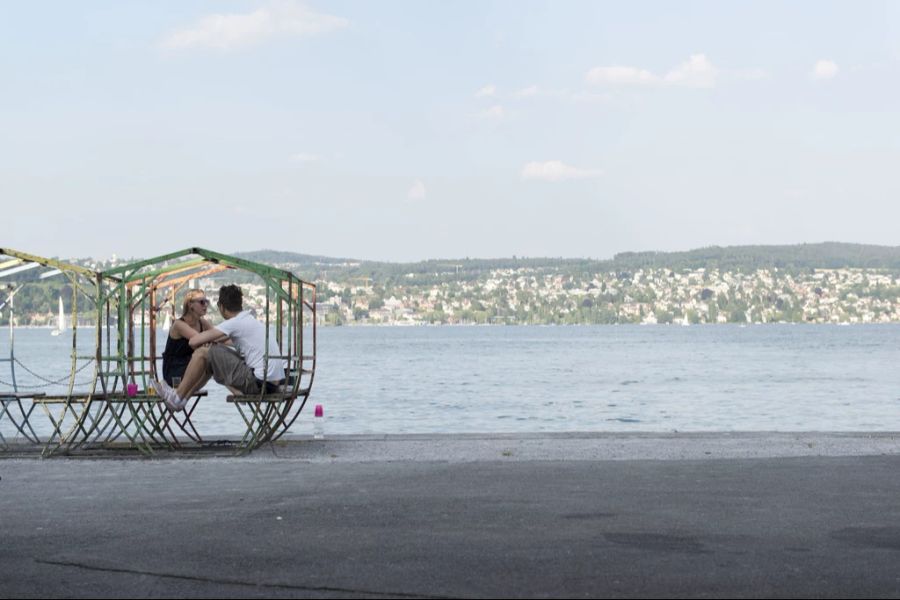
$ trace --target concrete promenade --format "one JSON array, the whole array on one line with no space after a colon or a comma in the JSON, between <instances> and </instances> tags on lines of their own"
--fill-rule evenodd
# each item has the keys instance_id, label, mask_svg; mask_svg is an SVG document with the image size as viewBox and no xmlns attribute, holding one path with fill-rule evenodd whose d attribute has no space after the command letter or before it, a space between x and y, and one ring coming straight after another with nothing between
<instances>
[{"instance_id":1,"label":"concrete promenade","mask_svg":"<svg viewBox=\"0 0 900 600\"><path fill-rule=\"evenodd\" d=\"M319 441L296 439L242 458L164 453L154 460L116 455L100 458L0 458L0 596L9 597L467 597L900 597L900 434L770 433L408 436L347 436Z\"/></svg>"}]
</instances>

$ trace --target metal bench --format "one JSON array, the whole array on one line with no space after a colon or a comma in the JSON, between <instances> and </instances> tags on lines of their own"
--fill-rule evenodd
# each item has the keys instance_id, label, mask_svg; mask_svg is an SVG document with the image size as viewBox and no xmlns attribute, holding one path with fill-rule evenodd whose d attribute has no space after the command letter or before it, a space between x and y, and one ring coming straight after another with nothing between
<instances>
[{"instance_id":1,"label":"metal bench","mask_svg":"<svg viewBox=\"0 0 900 600\"><path fill-rule=\"evenodd\" d=\"M202 439L191 421L191 417L199 399L209 394L205 389L194 392L184 412L174 413L164 406L164 400L156 395L143 392L130 396L123 392L105 393L76 392L64 395L47 395L35 400L35 404L42 405L53 427L53 432L45 448L44 455L51 454L63 447L69 450L88 444L100 443L106 444L124 436L132 446L150 455L153 447L180 447L179 431L198 444ZM63 407L55 414L50 408L55 405Z\"/></svg>"},{"instance_id":2,"label":"metal bench","mask_svg":"<svg viewBox=\"0 0 900 600\"><path fill-rule=\"evenodd\" d=\"M29 419L35 406L35 399L43 397L44 393L31 393L7 391L0 391L0 422L5 416L19 434L29 441L35 443L40 443L39 439L32 426ZM6 449L10 446L0 430L0 447ZM22 402L31 400L31 405L26 409ZM18 416L10 410L13 405L18 409Z\"/></svg>"},{"instance_id":3,"label":"metal bench","mask_svg":"<svg viewBox=\"0 0 900 600\"><path fill-rule=\"evenodd\" d=\"M243 451L248 452L264 443L276 440L290 427L301 411L310 393L310 387L298 389L296 395L291 387L288 391L262 395L241 395L237 394L227 396L226 401L236 406L247 428L245 434L238 444Z\"/></svg>"}]
</instances>

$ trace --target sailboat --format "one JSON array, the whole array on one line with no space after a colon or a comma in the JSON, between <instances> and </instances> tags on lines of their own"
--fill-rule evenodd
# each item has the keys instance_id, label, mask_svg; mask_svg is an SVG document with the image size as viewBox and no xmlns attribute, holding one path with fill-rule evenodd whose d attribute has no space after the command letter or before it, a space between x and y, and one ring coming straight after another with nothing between
<instances>
[{"instance_id":1,"label":"sailboat","mask_svg":"<svg viewBox=\"0 0 900 600\"><path fill-rule=\"evenodd\" d=\"M167 310L165 317L162 327L163 330L167 331L170 329L171 325L171 319L170 314Z\"/></svg>"},{"instance_id":2,"label":"sailboat","mask_svg":"<svg viewBox=\"0 0 900 600\"><path fill-rule=\"evenodd\" d=\"M65 320L65 316L62 297L60 295L59 299L58 314L58 320L57 329L51 331L51 336L57 336L61 334L66 328Z\"/></svg>"}]
</instances>

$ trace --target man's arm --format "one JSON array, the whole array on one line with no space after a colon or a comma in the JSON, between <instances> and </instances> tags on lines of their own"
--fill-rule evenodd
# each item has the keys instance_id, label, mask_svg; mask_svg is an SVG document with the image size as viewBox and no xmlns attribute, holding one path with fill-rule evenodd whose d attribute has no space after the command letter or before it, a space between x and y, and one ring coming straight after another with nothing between
<instances>
[{"instance_id":1,"label":"man's arm","mask_svg":"<svg viewBox=\"0 0 900 600\"><path fill-rule=\"evenodd\" d=\"M226 340L228 336L217 328L213 327L195 335L188 340L189 345L193 350L205 344L212 342L220 342Z\"/></svg>"}]
</instances>

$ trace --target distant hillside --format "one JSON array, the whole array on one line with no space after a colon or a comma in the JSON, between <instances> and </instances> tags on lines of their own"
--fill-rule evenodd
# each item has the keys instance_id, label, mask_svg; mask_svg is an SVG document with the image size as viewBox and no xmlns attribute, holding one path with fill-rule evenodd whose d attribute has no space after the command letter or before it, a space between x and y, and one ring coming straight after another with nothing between
<instances>
[{"instance_id":1,"label":"distant hillside","mask_svg":"<svg viewBox=\"0 0 900 600\"><path fill-rule=\"evenodd\" d=\"M257 250L259 251L243 252L234 253L234 256L257 262L269 264L291 264L305 266L310 266L359 262L357 259L338 258L304 254L292 252L269 250Z\"/></svg>"},{"instance_id":2,"label":"distant hillside","mask_svg":"<svg viewBox=\"0 0 900 600\"><path fill-rule=\"evenodd\" d=\"M564 272L587 272L628 271L643 268L694 269L701 268L727 270L750 271L763 268L799 269L822 268L871 268L900 270L900 247L827 242L794 245L710 247L681 252L623 252L608 260L549 258L437 259L408 263L379 262L348 258L338 258L269 250L241 253L237 255L258 262L288 266L304 278L370 278L374 280L387 280L405 277L412 284L432 280L437 276L453 274L458 279L466 280L490 270L527 268L538 269L554 269Z\"/></svg>"},{"instance_id":3,"label":"distant hillside","mask_svg":"<svg viewBox=\"0 0 900 600\"><path fill-rule=\"evenodd\" d=\"M320 319L324 325L458 323L501 324L704 323L863 323L900 322L900 247L829 243L782 246L711 247L682 252L626 252L607 260L548 258L450 259L400 263L381 262L265 250L240 253L240 257L292 271L305 280L319 283L316 297L322 308ZM67 311L72 292L65 277L41 280L37 268L5 277L4 284L31 282L20 290L14 301L22 324L47 325L54 321L60 296ZM260 283L258 276L240 269L222 272L199 284L212 291L223 283ZM91 264L92 268L107 269L111 263ZM9 310L0 315L0 326L9 318ZM756 273L760 269L778 269L765 274ZM832 269L829 273L812 272L816 269Z\"/></svg>"},{"instance_id":4,"label":"distant hillside","mask_svg":"<svg viewBox=\"0 0 900 600\"><path fill-rule=\"evenodd\" d=\"M235 254L240 257L262 263L279 265L289 268L303 278L322 279L326 278L388 280L404 277L408 283L415 284L433 280L437 276L452 274L463 280L476 277L482 273L496 269L541 268L558 268L564 270L590 270L605 262L583 259L540 258L458 259L434 259L410 263L400 263L369 261L358 259L329 257L279 251L263 250Z\"/></svg>"},{"instance_id":5,"label":"distant hillside","mask_svg":"<svg viewBox=\"0 0 900 600\"><path fill-rule=\"evenodd\" d=\"M754 270L760 268L873 268L900 269L900 247L881 246L832 242L825 243L773 246L743 246L721 247L716 246L683 252L628 252L617 254L611 262L616 269L629 268L663 267L668 268L717 268L725 270Z\"/></svg>"}]
</instances>

